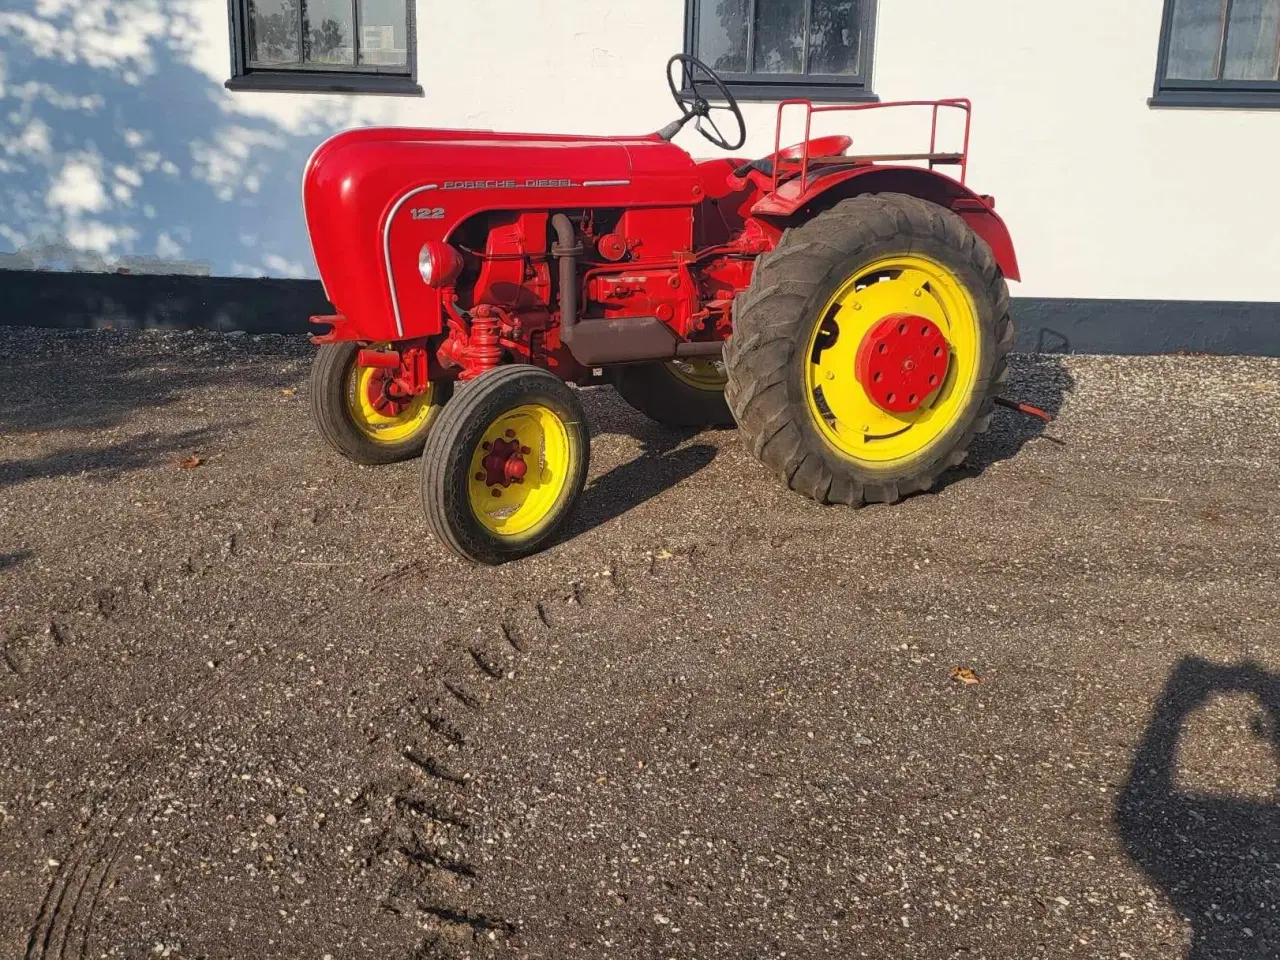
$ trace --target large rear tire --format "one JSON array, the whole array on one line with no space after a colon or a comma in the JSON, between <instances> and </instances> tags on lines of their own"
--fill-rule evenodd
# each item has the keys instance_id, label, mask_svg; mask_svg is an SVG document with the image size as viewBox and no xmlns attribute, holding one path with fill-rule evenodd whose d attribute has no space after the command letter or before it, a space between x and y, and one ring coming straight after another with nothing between
<instances>
[{"instance_id":1,"label":"large rear tire","mask_svg":"<svg viewBox=\"0 0 1280 960\"><path fill-rule=\"evenodd\" d=\"M622 366L613 371L614 386L626 402L635 409L657 423L673 428L709 428L734 426L734 420L723 395L727 380L722 361L710 357Z\"/></svg>"},{"instance_id":2,"label":"large rear tire","mask_svg":"<svg viewBox=\"0 0 1280 960\"><path fill-rule=\"evenodd\" d=\"M894 502L906 494L931 489L943 471L962 462L974 436L988 429L995 399L1006 377L1006 356L1014 339L1006 284L988 246L952 211L907 195L879 194L848 199L799 226L787 230L776 249L761 259L750 287L735 304L734 331L726 346L727 400L753 453L797 492L823 503ZM910 409L900 409L905 398L884 394L863 369L864 356L896 331L898 317L919 322L902 326L903 336L934 336L938 366L924 389L910 393Z\"/></svg>"}]
</instances>

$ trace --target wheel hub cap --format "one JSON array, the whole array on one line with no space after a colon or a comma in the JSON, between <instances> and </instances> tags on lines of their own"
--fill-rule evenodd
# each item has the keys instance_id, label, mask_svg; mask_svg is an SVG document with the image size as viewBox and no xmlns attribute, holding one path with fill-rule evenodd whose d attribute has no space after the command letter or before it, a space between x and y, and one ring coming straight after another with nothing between
<instances>
[{"instance_id":1,"label":"wheel hub cap","mask_svg":"<svg viewBox=\"0 0 1280 960\"><path fill-rule=\"evenodd\" d=\"M508 487L514 483L523 483L528 468L523 456L531 454L531 448L522 445L517 438L514 430L508 429L505 437L496 439L491 442L486 441L482 446L487 452L481 461L482 474L478 472L476 479L491 487ZM500 495L496 488L493 492L495 496Z\"/></svg>"},{"instance_id":2,"label":"wheel hub cap","mask_svg":"<svg viewBox=\"0 0 1280 960\"><path fill-rule=\"evenodd\" d=\"M920 409L943 385L950 360L949 345L940 327L930 319L912 314L899 313L886 316L869 329L860 343L856 360L856 376L867 395L876 406L891 413L909 413Z\"/></svg>"},{"instance_id":3,"label":"wheel hub cap","mask_svg":"<svg viewBox=\"0 0 1280 960\"><path fill-rule=\"evenodd\" d=\"M384 371L377 371L368 381L366 389L366 398L370 407L383 417L392 418L399 417L405 410L413 398L409 396L398 396L393 389L395 379Z\"/></svg>"}]
</instances>

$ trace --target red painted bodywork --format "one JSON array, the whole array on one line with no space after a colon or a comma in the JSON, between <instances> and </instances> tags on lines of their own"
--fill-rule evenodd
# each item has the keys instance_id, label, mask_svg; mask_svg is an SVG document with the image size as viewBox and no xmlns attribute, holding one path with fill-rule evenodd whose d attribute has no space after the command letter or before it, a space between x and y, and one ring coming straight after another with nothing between
<instances>
[{"instance_id":1,"label":"red painted bodywork","mask_svg":"<svg viewBox=\"0 0 1280 960\"><path fill-rule=\"evenodd\" d=\"M681 340L722 340L729 334L732 300L750 284L755 259L775 246L783 230L847 195L888 191L914 194L953 209L987 241L1006 276L1019 277L1010 235L988 199L936 170L847 159L849 137L820 137L785 150L776 143L773 172L734 176L744 159L715 159L696 163L685 150L656 136L617 138L394 128L347 131L324 142L313 155L304 173L303 200L312 246L327 295L340 313L316 320L332 327L321 339L397 343L401 353L398 383L424 390L426 377L473 376L504 359L536 363L574 381L589 375L560 341L559 306L551 215L569 215L579 238L579 320L656 317ZM463 272L450 284L427 285L419 274L419 252L432 241L449 243L462 256Z\"/></svg>"}]
</instances>

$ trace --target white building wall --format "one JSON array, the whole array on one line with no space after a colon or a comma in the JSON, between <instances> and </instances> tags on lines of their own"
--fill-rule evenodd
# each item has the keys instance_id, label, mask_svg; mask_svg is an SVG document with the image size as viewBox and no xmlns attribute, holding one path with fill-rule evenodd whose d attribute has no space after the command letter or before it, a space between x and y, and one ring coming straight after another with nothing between
<instances>
[{"instance_id":1,"label":"white building wall","mask_svg":"<svg viewBox=\"0 0 1280 960\"><path fill-rule=\"evenodd\" d=\"M11 0L0 21L0 265L209 272L221 275L315 276L302 224L297 185L309 149L330 132L357 124L396 124L609 134L655 130L676 115L662 74L667 58L683 46L684 0L417 0L418 98L229 92L222 87L230 66L226 0ZM883 100L968 96L975 104L970 184L995 196L1017 244L1025 279L1014 292L1023 296L1280 301L1280 193L1272 189L1274 158L1280 154L1280 112L1149 108L1163 0L1078 0L1070 5L1004 0L880 0L872 88ZM927 138L927 116L860 115L827 120L817 131L848 129L860 150L910 150ZM743 155L772 150L774 105L746 103L749 137ZM716 151L688 130L678 141L699 157Z\"/></svg>"}]
</instances>

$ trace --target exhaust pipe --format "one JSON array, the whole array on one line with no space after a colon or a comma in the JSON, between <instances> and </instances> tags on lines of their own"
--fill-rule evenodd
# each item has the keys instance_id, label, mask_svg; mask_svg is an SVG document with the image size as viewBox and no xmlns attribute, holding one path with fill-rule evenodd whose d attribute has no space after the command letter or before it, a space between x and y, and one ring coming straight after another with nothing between
<instances>
[{"instance_id":1,"label":"exhaust pipe","mask_svg":"<svg viewBox=\"0 0 1280 960\"><path fill-rule=\"evenodd\" d=\"M559 271L559 304L560 308L561 340L573 350L571 343L573 330L577 323L577 258L583 254L583 248L577 241L576 231L568 217L562 213L553 215L551 223L557 237L557 242L553 244L551 252L557 259Z\"/></svg>"}]
</instances>

